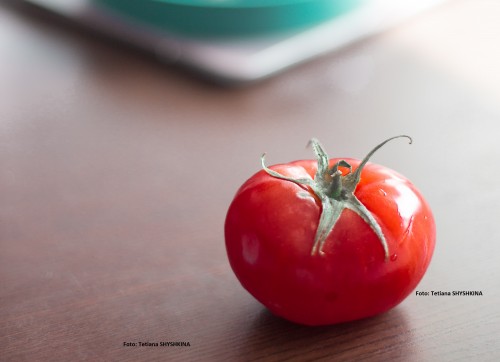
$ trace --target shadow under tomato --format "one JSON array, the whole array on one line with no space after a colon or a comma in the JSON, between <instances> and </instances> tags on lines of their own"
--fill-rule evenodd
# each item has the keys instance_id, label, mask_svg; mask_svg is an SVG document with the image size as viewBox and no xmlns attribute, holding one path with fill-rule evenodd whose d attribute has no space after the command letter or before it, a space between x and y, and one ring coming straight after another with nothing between
<instances>
[{"instance_id":1,"label":"shadow under tomato","mask_svg":"<svg viewBox=\"0 0 500 362\"><path fill-rule=\"evenodd\" d=\"M296 324L275 316L266 309L262 310L251 325L245 342L240 346L239 355L246 360L266 359L271 358L282 359L299 358L305 360L331 359L333 357L351 360L359 360L365 358L393 358L400 359L410 353L414 355L411 329L401 307L397 308L381 315L357 321L329 326L310 327Z\"/></svg>"}]
</instances>

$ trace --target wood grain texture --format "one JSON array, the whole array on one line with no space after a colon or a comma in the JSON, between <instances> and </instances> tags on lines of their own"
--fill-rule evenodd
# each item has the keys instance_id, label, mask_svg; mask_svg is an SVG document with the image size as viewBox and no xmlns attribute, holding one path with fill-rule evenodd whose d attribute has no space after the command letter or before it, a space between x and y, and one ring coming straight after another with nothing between
<instances>
[{"instance_id":1,"label":"wood grain texture","mask_svg":"<svg viewBox=\"0 0 500 362\"><path fill-rule=\"evenodd\" d=\"M304 65L271 80L245 88L227 89L207 84L173 66L165 66L144 55L79 30L44 13L13 1L0 2L0 361L251 361L255 360L338 361L390 360L413 361L495 361L499 359L500 319L500 233L497 225L500 206L498 137L500 110L496 43L500 33L494 14L500 14L500 5L493 1L455 1L384 35ZM406 174L421 189L435 211L438 233L436 253L426 276L417 291L481 290L483 297L411 296L394 310L374 318L331 327L311 328L291 324L273 316L242 289L231 271L224 252L223 225L226 210L238 186L259 168L259 155L266 150L270 164L312 156L304 146L312 135L320 138L331 155L361 157L377 142L400 132L414 136L413 146L390 144L373 159ZM189 347L125 347L124 342L177 342L189 342ZM490 80L476 78L474 69L488 67ZM455 61L461 50L468 52L468 61ZM483 25L466 29L467 19Z\"/></svg>"}]
</instances>

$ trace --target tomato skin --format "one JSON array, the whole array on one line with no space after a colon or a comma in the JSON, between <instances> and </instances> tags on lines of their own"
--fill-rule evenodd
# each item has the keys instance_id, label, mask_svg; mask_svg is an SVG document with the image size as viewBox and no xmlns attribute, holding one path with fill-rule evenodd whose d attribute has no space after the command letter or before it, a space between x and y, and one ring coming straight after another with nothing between
<instances>
[{"instance_id":1,"label":"tomato skin","mask_svg":"<svg viewBox=\"0 0 500 362\"><path fill-rule=\"evenodd\" d=\"M231 267L245 289L275 314L293 322L308 325L326 325L366 318L386 311L397 305L413 291L422 278L430 262L435 243L435 224L431 209L421 194L411 182L393 170L368 162L361 173L361 179L354 194L372 214L380 225L387 241L389 258L385 258L384 251L378 238L367 223L351 210L344 210L333 230L327 237L322 254L311 255L321 210L321 203L312 191L306 187L273 177L262 170L245 182L237 192L228 210L225 225L226 248ZM303 160L270 167L283 175L298 178L307 175L314 177L318 162L311 160ZM360 160L344 159L355 169L360 165ZM341 160L331 159L330 166ZM346 173L347 169L341 168L342 173Z\"/></svg>"}]
</instances>

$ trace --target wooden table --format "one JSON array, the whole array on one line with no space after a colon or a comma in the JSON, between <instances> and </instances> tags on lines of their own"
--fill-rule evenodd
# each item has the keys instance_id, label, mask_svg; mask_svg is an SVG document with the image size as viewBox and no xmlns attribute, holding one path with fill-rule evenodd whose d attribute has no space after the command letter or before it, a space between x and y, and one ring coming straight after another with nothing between
<instances>
[{"instance_id":1,"label":"wooden table","mask_svg":"<svg viewBox=\"0 0 500 362\"><path fill-rule=\"evenodd\" d=\"M0 12L0 361L130 361L317 360L492 361L500 359L500 233L498 225L500 214L500 45L500 2L467 0L452 2L391 31L252 86L233 89L214 86L172 66L165 66L147 56L74 28L42 12L13 1L2 1ZM271 164L312 156L304 146L311 136L319 137L332 155L361 157L379 141L402 132L414 136L414 145L390 143L373 159L408 176L426 196L435 213L438 235L434 258L417 291L481 291L483 296L410 296L394 310L374 318L331 327L311 328L291 324L271 315L241 287L231 270L224 249L223 224L227 207L240 184L259 168L259 155L266 150ZM123 343L180 341L190 346L127 346Z\"/></svg>"}]
</instances>

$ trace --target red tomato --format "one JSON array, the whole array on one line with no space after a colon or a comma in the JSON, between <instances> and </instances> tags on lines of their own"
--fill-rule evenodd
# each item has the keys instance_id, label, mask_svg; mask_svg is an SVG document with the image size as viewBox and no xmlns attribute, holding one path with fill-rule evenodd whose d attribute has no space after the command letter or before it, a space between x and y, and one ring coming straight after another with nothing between
<instances>
[{"instance_id":1,"label":"red tomato","mask_svg":"<svg viewBox=\"0 0 500 362\"><path fill-rule=\"evenodd\" d=\"M226 249L232 269L245 289L275 314L296 323L311 325L325 325L355 320L376 315L394 307L413 291L423 276L430 262L435 243L435 223L430 207L413 184L399 173L385 167L367 162L373 153L393 137L378 146L362 161L351 159L328 159L320 144L313 139L312 144L318 160L302 160L266 168L262 155L263 169L245 182L237 192L228 211L225 224Z\"/></svg>"}]
</instances>

